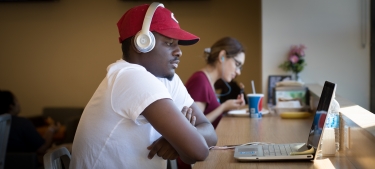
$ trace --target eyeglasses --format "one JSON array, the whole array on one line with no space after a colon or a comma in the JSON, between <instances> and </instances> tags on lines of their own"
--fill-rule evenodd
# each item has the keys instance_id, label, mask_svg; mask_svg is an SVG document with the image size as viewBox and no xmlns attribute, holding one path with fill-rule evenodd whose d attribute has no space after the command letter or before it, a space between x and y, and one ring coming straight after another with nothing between
<instances>
[{"instance_id":1,"label":"eyeglasses","mask_svg":"<svg viewBox=\"0 0 375 169\"><path fill-rule=\"evenodd\" d=\"M230 57L235 61L235 65L237 69L241 71L243 67L242 68L242 63L233 57Z\"/></svg>"}]
</instances>

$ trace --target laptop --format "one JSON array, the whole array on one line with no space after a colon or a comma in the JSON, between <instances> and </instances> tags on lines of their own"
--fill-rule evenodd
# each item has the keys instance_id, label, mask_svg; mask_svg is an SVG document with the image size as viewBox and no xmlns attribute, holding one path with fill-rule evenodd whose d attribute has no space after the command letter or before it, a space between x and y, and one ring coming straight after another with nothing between
<instances>
[{"instance_id":1,"label":"laptop","mask_svg":"<svg viewBox=\"0 0 375 169\"><path fill-rule=\"evenodd\" d=\"M307 142L305 143L295 143L277 144L257 145L235 146L234 158L240 161L273 161L296 160L313 160L317 149L321 139L327 113L329 109L331 101L335 93L336 88L336 84L328 81L325 82L321 95L314 118L310 131L305 135L308 135Z\"/></svg>"}]
</instances>

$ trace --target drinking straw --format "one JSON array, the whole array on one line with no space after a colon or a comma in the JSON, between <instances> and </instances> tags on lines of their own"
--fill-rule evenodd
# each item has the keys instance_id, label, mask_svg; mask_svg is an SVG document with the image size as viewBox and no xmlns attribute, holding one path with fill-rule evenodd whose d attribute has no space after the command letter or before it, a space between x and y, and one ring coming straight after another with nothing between
<instances>
[{"instance_id":1,"label":"drinking straw","mask_svg":"<svg viewBox=\"0 0 375 169\"><path fill-rule=\"evenodd\" d=\"M254 83L253 79L251 82L252 84L252 88L253 94L256 94Z\"/></svg>"}]
</instances>

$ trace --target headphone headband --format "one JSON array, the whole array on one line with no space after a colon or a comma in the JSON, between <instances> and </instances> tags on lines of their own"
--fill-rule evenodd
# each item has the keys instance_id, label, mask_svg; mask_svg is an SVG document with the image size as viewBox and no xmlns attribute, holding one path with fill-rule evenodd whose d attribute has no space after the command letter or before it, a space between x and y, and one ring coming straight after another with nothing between
<instances>
[{"instance_id":1,"label":"headphone headband","mask_svg":"<svg viewBox=\"0 0 375 169\"><path fill-rule=\"evenodd\" d=\"M144 19L141 31L142 33L147 34L149 31L153 16L156 10L159 6L164 8L164 5L162 3L154 2L153 2L148 8L146 13Z\"/></svg>"}]
</instances>

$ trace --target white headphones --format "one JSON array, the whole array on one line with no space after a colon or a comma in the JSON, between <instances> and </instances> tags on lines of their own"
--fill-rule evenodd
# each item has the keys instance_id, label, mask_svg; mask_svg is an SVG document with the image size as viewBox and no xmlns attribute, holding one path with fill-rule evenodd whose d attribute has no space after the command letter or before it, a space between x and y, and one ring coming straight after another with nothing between
<instances>
[{"instance_id":1,"label":"white headphones","mask_svg":"<svg viewBox=\"0 0 375 169\"><path fill-rule=\"evenodd\" d=\"M137 50L142 53L146 53L150 51L154 48L155 44L155 38L152 32L149 31L152 19L155 12L158 7L163 7L165 6L161 3L153 2L148 8L143 22L142 29L135 35L134 39L134 43Z\"/></svg>"}]
</instances>

